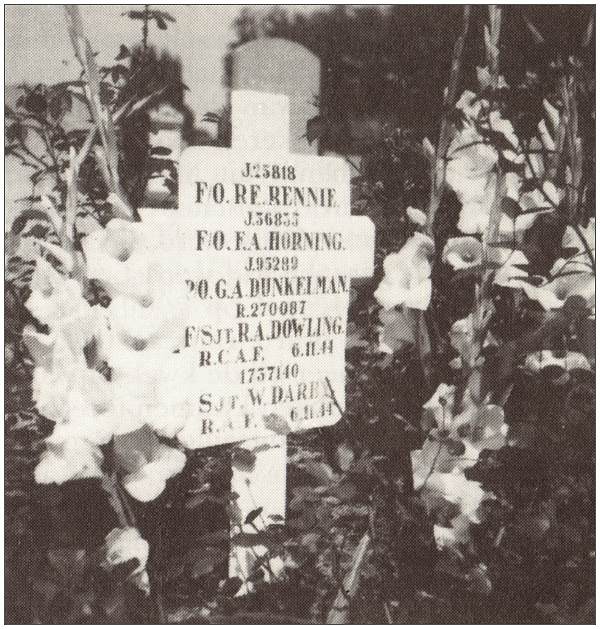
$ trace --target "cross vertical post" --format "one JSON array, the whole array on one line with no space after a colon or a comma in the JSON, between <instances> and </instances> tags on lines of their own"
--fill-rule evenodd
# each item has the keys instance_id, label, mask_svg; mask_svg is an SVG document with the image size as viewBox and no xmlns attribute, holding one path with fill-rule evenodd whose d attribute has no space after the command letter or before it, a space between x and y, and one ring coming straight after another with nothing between
<instances>
[{"instance_id":1,"label":"cross vertical post","mask_svg":"<svg viewBox=\"0 0 600 629\"><path fill-rule=\"evenodd\" d=\"M274 434L271 438L247 441L240 444L243 449L252 451L256 458L252 471L245 471L234 466L232 470L231 491L239 495L237 503L241 513L242 531L252 533L266 527L268 515L275 515L285 518L286 498L287 437ZM238 90L231 93L232 122L232 149L241 151L245 149L270 151L274 154L289 152L289 105L287 96L259 92ZM244 548L232 543L230 550L229 576L239 576L245 584L258 554L263 555L268 551L265 547ZM248 514L258 508L263 508L262 513L250 524L243 524ZM230 530L237 528L237 522L230 522ZM247 585L243 586L241 594L247 591Z\"/></svg>"},{"instance_id":2,"label":"cross vertical post","mask_svg":"<svg viewBox=\"0 0 600 629\"><path fill-rule=\"evenodd\" d=\"M347 165L339 158L289 153L289 114L287 96L235 90L232 95L232 147L187 147L180 160L178 212L138 210L147 230L146 254L180 287L184 282L188 294L179 350L180 362L179 379L186 398L183 427L177 432L177 441L190 450L228 443L238 443L232 462L229 574L243 579L242 595L250 591L252 573L261 568L266 579L275 577L282 562L271 561L257 533L286 518L287 433L336 424L344 407L345 363L344 355L351 277L369 277L373 271L374 224L366 217L350 217L350 177Z\"/></svg>"}]
</instances>

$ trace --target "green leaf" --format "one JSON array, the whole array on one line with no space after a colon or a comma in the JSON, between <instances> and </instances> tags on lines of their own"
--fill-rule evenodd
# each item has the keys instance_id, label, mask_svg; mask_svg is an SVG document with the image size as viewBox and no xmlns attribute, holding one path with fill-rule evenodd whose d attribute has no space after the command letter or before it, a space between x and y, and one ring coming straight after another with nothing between
<instances>
[{"instance_id":1,"label":"green leaf","mask_svg":"<svg viewBox=\"0 0 600 629\"><path fill-rule=\"evenodd\" d=\"M331 490L331 494L338 498L341 502L350 502L356 499L358 492L357 488L353 483L347 482L343 482Z\"/></svg>"},{"instance_id":2,"label":"green leaf","mask_svg":"<svg viewBox=\"0 0 600 629\"><path fill-rule=\"evenodd\" d=\"M169 559L164 574L165 579L167 582L176 580L182 576L185 570L186 566L184 561L182 557L177 557Z\"/></svg>"},{"instance_id":3,"label":"green leaf","mask_svg":"<svg viewBox=\"0 0 600 629\"><path fill-rule=\"evenodd\" d=\"M518 250L519 248L520 247L515 247L513 242L509 241L498 241L500 242L486 243L487 248L488 247L501 248L507 248L513 250Z\"/></svg>"},{"instance_id":4,"label":"green leaf","mask_svg":"<svg viewBox=\"0 0 600 629\"><path fill-rule=\"evenodd\" d=\"M239 447L235 447L232 452L232 466L242 472L253 472L256 461L256 454L253 452L244 448Z\"/></svg>"},{"instance_id":5,"label":"green leaf","mask_svg":"<svg viewBox=\"0 0 600 629\"><path fill-rule=\"evenodd\" d=\"M572 321L573 320L583 319L590 314L590 310L584 297L580 295L572 295L568 297L563 305L562 310L567 318Z\"/></svg>"},{"instance_id":6,"label":"green leaf","mask_svg":"<svg viewBox=\"0 0 600 629\"><path fill-rule=\"evenodd\" d=\"M380 311L379 318L383 326L383 332L381 341L393 351L401 350L408 346L415 344L415 334L416 328L415 323L410 313L405 309L399 310L393 309L388 311L384 310Z\"/></svg>"},{"instance_id":7,"label":"green leaf","mask_svg":"<svg viewBox=\"0 0 600 629\"><path fill-rule=\"evenodd\" d=\"M563 247L560 252L560 256L566 259L570 258L578 254L580 250L575 247Z\"/></svg>"},{"instance_id":8,"label":"green leaf","mask_svg":"<svg viewBox=\"0 0 600 629\"><path fill-rule=\"evenodd\" d=\"M145 19L145 15L143 11L131 10L132 11L128 11L121 14L122 16L126 16L132 19L144 20Z\"/></svg>"},{"instance_id":9,"label":"green leaf","mask_svg":"<svg viewBox=\"0 0 600 629\"><path fill-rule=\"evenodd\" d=\"M225 597L231 597L235 596L240 589L243 584L242 579L236 576L235 577L231 577L225 580L220 587L219 591L219 595Z\"/></svg>"},{"instance_id":10,"label":"green leaf","mask_svg":"<svg viewBox=\"0 0 600 629\"><path fill-rule=\"evenodd\" d=\"M347 472L352 465L356 457L353 449L346 443L341 443L336 450L336 459L339 467L343 472Z\"/></svg>"},{"instance_id":11,"label":"green leaf","mask_svg":"<svg viewBox=\"0 0 600 629\"><path fill-rule=\"evenodd\" d=\"M52 581L45 579L34 579L32 583L32 589L34 594L41 598L44 604L48 605L59 592L61 589L57 584Z\"/></svg>"},{"instance_id":12,"label":"green leaf","mask_svg":"<svg viewBox=\"0 0 600 629\"><path fill-rule=\"evenodd\" d=\"M126 621L127 608L125 594L122 588L115 592L111 592L101 599L97 602L111 623L120 624Z\"/></svg>"},{"instance_id":13,"label":"green leaf","mask_svg":"<svg viewBox=\"0 0 600 629\"><path fill-rule=\"evenodd\" d=\"M173 23L176 22L175 18L169 13L165 11L159 10L155 10L151 12L156 16L160 16L163 20L168 21Z\"/></svg>"},{"instance_id":14,"label":"green leaf","mask_svg":"<svg viewBox=\"0 0 600 629\"><path fill-rule=\"evenodd\" d=\"M504 197L501 202L501 211L508 216L513 220L514 220L524 212L518 202L513 199L509 197Z\"/></svg>"},{"instance_id":15,"label":"green leaf","mask_svg":"<svg viewBox=\"0 0 600 629\"><path fill-rule=\"evenodd\" d=\"M48 551L48 559L50 564L58 573L65 583L69 583L79 577L83 572L87 565L87 557L85 549L71 548L56 548Z\"/></svg>"},{"instance_id":16,"label":"green leaf","mask_svg":"<svg viewBox=\"0 0 600 629\"><path fill-rule=\"evenodd\" d=\"M529 276L514 276L509 279L514 279L525 282L535 287L538 287L544 284L546 280L543 276L535 275Z\"/></svg>"},{"instance_id":17,"label":"green leaf","mask_svg":"<svg viewBox=\"0 0 600 629\"><path fill-rule=\"evenodd\" d=\"M291 432L291 428L284 418L279 415L275 413L271 413L263 417L263 422L265 427L273 432L278 435L285 436Z\"/></svg>"},{"instance_id":18,"label":"green leaf","mask_svg":"<svg viewBox=\"0 0 600 629\"><path fill-rule=\"evenodd\" d=\"M327 486L336 481L338 477L334 472L330 465L322 461L312 460L308 459L299 466L300 467L317 481L319 485Z\"/></svg>"},{"instance_id":19,"label":"green leaf","mask_svg":"<svg viewBox=\"0 0 600 629\"><path fill-rule=\"evenodd\" d=\"M545 39L535 25L523 14L523 19L527 27L531 34L535 44L540 45L544 44Z\"/></svg>"},{"instance_id":20,"label":"green leaf","mask_svg":"<svg viewBox=\"0 0 600 629\"><path fill-rule=\"evenodd\" d=\"M123 60L131 56L131 54L128 48L128 47L121 43L119 52L115 59L117 61Z\"/></svg>"},{"instance_id":21,"label":"green leaf","mask_svg":"<svg viewBox=\"0 0 600 629\"><path fill-rule=\"evenodd\" d=\"M243 523L249 525L253 523L256 518L261 515L263 511L263 507L258 507L258 508L251 510L247 515Z\"/></svg>"},{"instance_id":22,"label":"green leaf","mask_svg":"<svg viewBox=\"0 0 600 629\"><path fill-rule=\"evenodd\" d=\"M172 154L172 150L166 147L160 146L153 146L151 152L151 156L168 156Z\"/></svg>"},{"instance_id":23,"label":"green leaf","mask_svg":"<svg viewBox=\"0 0 600 629\"><path fill-rule=\"evenodd\" d=\"M153 17L157 25L160 30L167 30L167 25L164 19L159 15L155 15L151 16Z\"/></svg>"},{"instance_id":24,"label":"green leaf","mask_svg":"<svg viewBox=\"0 0 600 629\"><path fill-rule=\"evenodd\" d=\"M194 549L188 553L185 560L185 564L191 577L197 579L212 572L214 568L225 561L228 556L228 552L224 549L212 547L200 549Z\"/></svg>"},{"instance_id":25,"label":"green leaf","mask_svg":"<svg viewBox=\"0 0 600 629\"><path fill-rule=\"evenodd\" d=\"M306 133L305 135L309 144L312 144L313 141L322 137L325 133L328 127L328 122L323 116L317 115L307 121L306 128Z\"/></svg>"},{"instance_id":26,"label":"green leaf","mask_svg":"<svg viewBox=\"0 0 600 629\"><path fill-rule=\"evenodd\" d=\"M284 521L284 517L278 514L271 514L273 515L269 515L269 519L273 520L275 522L282 522Z\"/></svg>"}]
</instances>

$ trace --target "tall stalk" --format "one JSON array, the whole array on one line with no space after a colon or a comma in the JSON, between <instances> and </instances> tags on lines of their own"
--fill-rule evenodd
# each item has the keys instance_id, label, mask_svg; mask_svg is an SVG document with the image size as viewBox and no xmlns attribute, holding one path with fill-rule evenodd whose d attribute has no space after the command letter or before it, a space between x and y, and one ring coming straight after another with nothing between
<instances>
[{"instance_id":1,"label":"tall stalk","mask_svg":"<svg viewBox=\"0 0 600 629\"><path fill-rule=\"evenodd\" d=\"M442 119L440 133L435 155L432 159L430 197L425 228L427 234L433 237L433 227L435 216L440 204L444 189L447 152L452 138L452 125L448 115L456 104L462 71L464 46L470 22L471 7L467 4L463 9L462 29L455 43L453 51L449 84L444 100L444 113Z\"/></svg>"},{"instance_id":2,"label":"tall stalk","mask_svg":"<svg viewBox=\"0 0 600 629\"><path fill-rule=\"evenodd\" d=\"M149 12L150 5L145 4L143 12L142 33L142 48L145 55L148 45L149 22L150 16L150 10Z\"/></svg>"}]
</instances>

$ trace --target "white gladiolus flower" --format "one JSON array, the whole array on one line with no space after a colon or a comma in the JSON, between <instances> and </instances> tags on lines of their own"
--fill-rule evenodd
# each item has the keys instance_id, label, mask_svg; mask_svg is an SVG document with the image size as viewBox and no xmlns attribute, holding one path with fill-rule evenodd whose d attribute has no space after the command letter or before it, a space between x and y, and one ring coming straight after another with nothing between
<instances>
[{"instance_id":1,"label":"white gladiolus flower","mask_svg":"<svg viewBox=\"0 0 600 629\"><path fill-rule=\"evenodd\" d=\"M492 85L492 77L489 68L486 66L477 66L476 70L477 79L481 92ZM504 75L498 75L498 88L502 89L504 88L508 88L509 86L505 79Z\"/></svg>"},{"instance_id":2,"label":"white gladiolus flower","mask_svg":"<svg viewBox=\"0 0 600 629\"><path fill-rule=\"evenodd\" d=\"M546 212L551 212L559 205L561 198L561 193L551 181L545 181L542 186L543 192L538 189L532 190L521 195L507 194L512 198L518 202L524 213L513 218L503 213L499 225L499 238L507 240L514 239L518 242L522 241L525 231L531 227L541 213Z\"/></svg>"},{"instance_id":3,"label":"white gladiolus flower","mask_svg":"<svg viewBox=\"0 0 600 629\"><path fill-rule=\"evenodd\" d=\"M467 413L470 432L463 440L466 449L462 468L472 467L479 457L480 452L485 449L494 450L501 448L506 444L506 436L508 432L508 425L504 422L505 417L503 408L493 404L487 404L482 406L469 408Z\"/></svg>"},{"instance_id":4,"label":"white gladiolus flower","mask_svg":"<svg viewBox=\"0 0 600 629\"><path fill-rule=\"evenodd\" d=\"M114 416L112 412L112 399L110 395L110 385L98 372L87 370L85 378L88 382L73 383L72 387L67 396L65 421L56 424L54 431L48 441L59 442L74 437L86 440L94 444L103 445L109 442L114 432Z\"/></svg>"},{"instance_id":5,"label":"white gladiolus flower","mask_svg":"<svg viewBox=\"0 0 600 629\"><path fill-rule=\"evenodd\" d=\"M562 246L577 250L575 254L567 260L560 258L555 261L550 273L551 280L539 286L532 286L530 283L514 280L511 285L522 288L528 298L536 301L541 304L544 309L549 310L561 308L569 296L581 296L586 302L589 308L593 308L595 304L595 279L592 273L585 248L572 227L568 226L563 237ZM595 252L595 221L591 220L587 227L581 231L590 251Z\"/></svg>"},{"instance_id":6,"label":"white gladiolus flower","mask_svg":"<svg viewBox=\"0 0 600 629\"><path fill-rule=\"evenodd\" d=\"M152 501L158 497L165 488L167 480L181 471L185 465L186 459L185 454L179 450L162 444L147 426L133 432L115 436L115 454L119 467L124 471L123 484L127 492L135 499L144 502Z\"/></svg>"},{"instance_id":7,"label":"white gladiolus flower","mask_svg":"<svg viewBox=\"0 0 600 629\"><path fill-rule=\"evenodd\" d=\"M45 368L48 371L51 367L53 351L56 339L56 334L46 334L38 332L32 325L28 324L23 328L23 340L36 366Z\"/></svg>"},{"instance_id":8,"label":"white gladiolus flower","mask_svg":"<svg viewBox=\"0 0 600 629\"><path fill-rule=\"evenodd\" d=\"M100 373L87 367L83 354L76 355L72 353L65 340L60 335L53 344L51 351L51 360L44 366L35 367L33 375L32 392L36 407L41 414L55 423L54 431L47 443L59 444L74 439L89 441L92 444L105 444L110 440L115 429L115 417L113 413L112 386Z\"/></svg>"},{"instance_id":9,"label":"white gladiolus flower","mask_svg":"<svg viewBox=\"0 0 600 629\"><path fill-rule=\"evenodd\" d=\"M465 319L455 321L450 329L449 336L451 345L459 354L465 363L472 366L477 357L479 350L475 342L475 333L473 319L473 315L469 314Z\"/></svg>"},{"instance_id":10,"label":"white gladiolus flower","mask_svg":"<svg viewBox=\"0 0 600 629\"><path fill-rule=\"evenodd\" d=\"M98 447L91 444L85 440L74 437L57 443L49 442L46 449L42 454L39 462L35 469L34 476L37 483L42 484L62 484L71 480L89 478L99 478L103 476L100 466L102 459L102 455Z\"/></svg>"},{"instance_id":11,"label":"white gladiolus flower","mask_svg":"<svg viewBox=\"0 0 600 629\"><path fill-rule=\"evenodd\" d=\"M582 254L577 254L570 259L558 258L553 265L550 271L550 276L551 278L566 274L583 273L590 273L590 267L586 257Z\"/></svg>"},{"instance_id":12,"label":"white gladiolus flower","mask_svg":"<svg viewBox=\"0 0 600 629\"><path fill-rule=\"evenodd\" d=\"M494 283L500 286L516 288L521 288L526 284L531 285L521 279L528 277L528 272L520 267L528 264L528 260L523 252L519 250L512 251L508 248L494 247L489 249L487 253L489 261L501 266L496 271L494 277Z\"/></svg>"},{"instance_id":13,"label":"white gladiolus flower","mask_svg":"<svg viewBox=\"0 0 600 629\"><path fill-rule=\"evenodd\" d=\"M523 210L530 210L537 209L550 210L559 205L561 200L561 193L557 187L549 180L543 182L541 190L537 188L531 191L524 193L520 198L520 204Z\"/></svg>"},{"instance_id":14,"label":"white gladiolus flower","mask_svg":"<svg viewBox=\"0 0 600 629\"><path fill-rule=\"evenodd\" d=\"M191 360L186 360L187 356L183 353L171 357L171 367L167 364L157 380L155 389L157 398L151 398L151 403L146 406L145 413L146 423L154 429L159 435L169 438L175 437L183 428L189 419L195 417L193 413L193 401L195 397L192 391L183 386L181 382L193 382L193 376L194 368Z\"/></svg>"},{"instance_id":15,"label":"white gladiolus flower","mask_svg":"<svg viewBox=\"0 0 600 629\"><path fill-rule=\"evenodd\" d=\"M524 165L524 179L530 179L535 178L542 180L545 174L544 153L543 149L550 151L554 151L555 147L551 137L548 142L544 134L547 130L544 122L538 125L538 131L542 139L541 140L536 137L530 139L527 146L528 152Z\"/></svg>"},{"instance_id":16,"label":"white gladiolus flower","mask_svg":"<svg viewBox=\"0 0 600 629\"><path fill-rule=\"evenodd\" d=\"M137 296L143 296L147 291L146 282L148 275L149 256L145 246L145 241L142 224L117 219L112 219L107 225L105 229L93 232L82 240L82 244L87 266L87 278L99 280L112 297L121 294Z\"/></svg>"},{"instance_id":17,"label":"white gladiolus flower","mask_svg":"<svg viewBox=\"0 0 600 629\"><path fill-rule=\"evenodd\" d=\"M470 236L451 238L447 241L442 254L442 260L451 266L455 270L460 270L480 265L483 260L483 245L477 238Z\"/></svg>"},{"instance_id":18,"label":"white gladiolus flower","mask_svg":"<svg viewBox=\"0 0 600 629\"><path fill-rule=\"evenodd\" d=\"M455 193L462 206L458 227L462 232L467 234L484 233L488 224L491 207L495 197L496 187L496 176L494 168L498 160L498 154L495 148L481 136L474 127L469 126L457 133L449 148L449 160L446 171L446 182Z\"/></svg>"},{"instance_id":19,"label":"white gladiolus flower","mask_svg":"<svg viewBox=\"0 0 600 629\"><path fill-rule=\"evenodd\" d=\"M51 360L47 367L40 366L35 368L33 373L32 396L40 413L50 420L59 423L67 420L67 397L82 370L87 369L83 355L74 355L63 336L59 336L53 344L51 352Z\"/></svg>"},{"instance_id":20,"label":"white gladiolus flower","mask_svg":"<svg viewBox=\"0 0 600 629\"><path fill-rule=\"evenodd\" d=\"M426 224L427 219L427 215L421 210L410 206L406 208L406 213L410 221L415 224L422 227Z\"/></svg>"},{"instance_id":21,"label":"white gladiolus flower","mask_svg":"<svg viewBox=\"0 0 600 629\"><path fill-rule=\"evenodd\" d=\"M485 201L472 202L464 203L460 212L458 225L457 226L460 231L465 234L485 234L489 223L490 215L490 205ZM490 194L495 187L490 187Z\"/></svg>"},{"instance_id":22,"label":"white gladiolus flower","mask_svg":"<svg viewBox=\"0 0 600 629\"><path fill-rule=\"evenodd\" d=\"M446 180L451 188L456 192L460 200L471 199L481 196L483 190L487 184L487 180L498 160L498 154L494 147L484 140L478 132L471 127L466 127L457 134L451 143L449 149L449 161L446 173Z\"/></svg>"},{"instance_id":23,"label":"white gladiolus flower","mask_svg":"<svg viewBox=\"0 0 600 629\"><path fill-rule=\"evenodd\" d=\"M468 121L471 122L478 119L483 107L482 100L473 92L469 90L465 90L456 103L455 107L460 110Z\"/></svg>"},{"instance_id":24,"label":"white gladiolus flower","mask_svg":"<svg viewBox=\"0 0 600 629\"><path fill-rule=\"evenodd\" d=\"M165 335L160 328L151 336L145 337L141 335L131 335L117 329L105 329L101 337L102 351L116 378L129 375L149 373L153 373L162 361L167 361L178 345L177 340L169 331Z\"/></svg>"},{"instance_id":25,"label":"white gladiolus flower","mask_svg":"<svg viewBox=\"0 0 600 629\"><path fill-rule=\"evenodd\" d=\"M595 277L590 273L577 273L573 275L560 276L540 286L533 286L526 282L520 282L516 281L526 294L528 298L538 302L545 310L549 310L561 308L569 297L577 296L582 297L590 308L594 308L595 298Z\"/></svg>"},{"instance_id":26,"label":"white gladiolus flower","mask_svg":"<svg viewBox=\"0 0 600 629\"><path fill-rule=\"evenodd\" d=\"M506 188L506 196L518 202L520 198L520 192L522 185L522 180L520 176L516 173L512 171L504 173L504 181Z\"/></svg>"},{"instance_id":27,"label":"white gladiolus flower","mask_svg":"<svg viewBox=\"0 0 600 629\"><path fill-rule=\"evenodd\" d=\"M161 362L156 364L154 369L143 372L113 372L111 385L113 397L114 428L115 434L125 434L136 430L147 424L160 435L169 438L174 438L184 426L192 414L192 392L182 385L182 382L191 382L191 373L193 366L186 354L168 354ZM188 373L187 378L184 372Z\"/></svg>"},{"instance_id":28,"label":"white gladiolus flower","mask_svg":"<svg viewBox=\"0 0 600 629\"><path fill-rule=\"evenodd\" d=\"M68 340L74 352L81 351L97 330L97 310L91 307L81 294L81 285L75 280L66 278L55 270L46 260L38 257L31 283L31 294L25 304L34 317L42 323L49 326L51 333L60 333Z\"/></svg>"},{"instance_id":29,"label":"white gladiolus flower","mask_svg":"<svg viewBox=\"0 0 600 629\"><path fill-rule=\"evenodd\" d=\"M124 295L118 295L114 297L106 311L111 330L115 333L143 340L149 340L153 338L172 339L173 349L177 348L182 325L186 316L189 305L186 295L185 286L183 282L170 281L164 274L156 274L152 280L152 286L148 286L146 293L136 298ZM164 290L167 285L169 290Z\"/></svg>"},{"instance_id":30,"label":"white gladiolus flower","mask_svg":"<svg viewBox=\"0 0 600 629\"><path fill-rule=\"evenodd\" d=\"M147 541L142 538L139 532L136 528L130 527L128 528L116 528L109 532L105 538L106 546L106 556L102 564L105 569L114 567L133 559L138 560L138 567L134 569L134 572L140 572L146 569L149 553L149 545Z\"/></svg>"},{"instance_id":31,"label":"white gladiolus flower","mask_svg":"<svg viewBox=\"0 0 600 629\"><path fill-rule=\"evenodd\" d=\"M152 387L146 384L148 379L139 374L137 378L133 375L122 375L112 371L111 376L112 407L114 435L126 434L142 428L145 423L145 395L152 393Z\"/></svg>"},{"instance_id":32,"label":"white gladiolus flower","mask_svg":"<svg viewBox=\"0 0 600 629\"><path fill-rule=\"evenodd\" d=\"M384 262L384 277L374 295L378 302L386 309L401 305L415 309L426 310L431 299L432 286L430 277L431 267L429 260L433 252L434 245L432 239L420 233L415 233L404 245L399 252L387 256Z\"/></svg>"},{"instance_id":33,"label":"white gladiolus flower","mask_svg":"<svg viewBox=\"0 0 600 629\"><path fill-rule=\"evenodd\" d=\"M425 484L425 491L430 491L435 494L439 494L447 501L459 506L461 514L466 515L472 522L479 523L479 518L477 512L485 493L479 482L467 480L464 474L461 470L455 470L449 473L433 472Z\"/></svg>"},{"instance_id":34,"label":"white gladiolus flower","mask_svg":"<svg viewBox=\"0 0 600 629\"><path fill-rule=\"evenodd\" d=\"M134 568L129 578L134 582L139 589L149 593L149 579L146 571L149 554L149 545L147 541L142 538L138 530L132 526L127 528L115 528L105 537L106 553L105 558L101 565L106 570L111 570L120 565L132 560L137 560L137 567Z\"/></svg>"}]
</instances>

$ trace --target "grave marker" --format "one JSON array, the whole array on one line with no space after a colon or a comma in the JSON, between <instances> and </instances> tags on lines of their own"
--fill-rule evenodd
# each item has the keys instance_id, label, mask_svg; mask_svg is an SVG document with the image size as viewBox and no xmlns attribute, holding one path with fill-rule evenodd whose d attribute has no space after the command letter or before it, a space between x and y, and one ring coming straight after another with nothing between
<instances>
[{"instance_id":1,"label":"grave marker","mask_svg":"<svg viewBox=\"0 0 600 629\"><path fill-rule=\"evenodd\" d=\"M319 114L318 102L321 88L321 63L320 58L303 46L294 41L275 37L260 37L235 48L231 53L232 69L231 85L234 91L242 91L247 90L287 95L289 99L290 127L290 151L296 153L318 154L318 139L309 144L305 135L307 121Z\"/></svg>"},{"instance_id":2,"label":"grave marker","mask_svg":"<svg viewBox=\"0 0 600 629\"><path fill-rule=\"evenodd\" d=\"M144 224L148 226L150 248L163 263L174 266L188 288L190 308L180 347L182 363L193 365L192 379L181 386L194 386L194 412L180 436L185 446L195 448L239 441L257 456L252 472L233 467L232 491L237 493L241 520L232 521L232 531L254 532L253 526L243 524L248 514L260 506L264 510L253 524L259 528L285 515L286 432L335 424L344 405L346 323L351 276L372 275L374 227L367 217L350 217L350 185L348 167L340 158L289 154L288 108L286 96L240 91L232 93L232 148L190 147L181 154L178 213L153 209L139 210ZM256 557L267 550L257 547L250 550L232 544L230 574L246 578Z\"/></svg>"}]
</instances>

